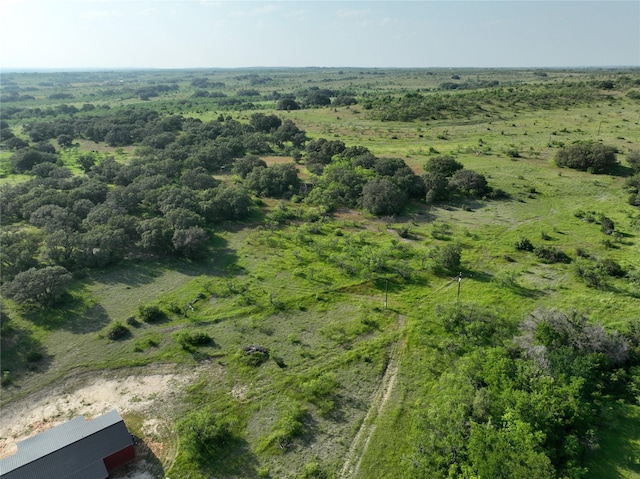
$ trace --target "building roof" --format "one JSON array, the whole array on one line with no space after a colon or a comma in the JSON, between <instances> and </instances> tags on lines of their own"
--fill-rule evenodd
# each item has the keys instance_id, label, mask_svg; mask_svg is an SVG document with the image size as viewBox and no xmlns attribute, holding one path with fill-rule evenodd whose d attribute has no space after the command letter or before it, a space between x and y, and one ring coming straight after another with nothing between
<instances>
[{"instance_id":1,"label":"building roof","mask_svg":"<svg viewBox=\"0 0 640 479\"><path fill-rule=\"evenodd\" d=\"M88 421L83 417L77 417L67 422L19 442L17 453L0 460L0 477L10 479L32 479L46 477L61 479L103 479L109 476L103 459L134 444L121 416L114 410Z\"/></svg>"}]
</instances>

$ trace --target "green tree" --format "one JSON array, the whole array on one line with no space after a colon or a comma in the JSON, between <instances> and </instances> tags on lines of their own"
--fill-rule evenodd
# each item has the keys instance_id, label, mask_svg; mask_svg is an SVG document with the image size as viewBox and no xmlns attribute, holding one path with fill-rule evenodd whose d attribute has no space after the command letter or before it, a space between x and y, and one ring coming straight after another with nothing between
<instances>
[{"instance_id":1,"label":"green tree","mask_svg":"<svg viewBox=\"0 0 640 479\"><path fill-rule=\"evenodd\" d=\"M214 458L220 453L220 449L230 440L232 423L230 421L214 411L212 407L206 407L199 410L192 411L184 418L177 423L177 429L180 436L181 451L182 450L194 458Z\"/></svg>"},{"instance_id":2,"label":"green tree","mask_svg":"<svg viewBox=\"0 0 640 479\"><path fill-rule=\"evenodd\" d=\"M443 174L429 171L422 175L422 179L425 187L427 203L432 203L448 199L450 195L449 188L449 183L447 177Z\"/></svg>"},{"instance_id":3,"label":"green tree","mask_svg":"<svg viewBox=\"0 0 640 479\"><path fill-rule=\"evenodd\" d=\"M464 169L455 171L449 180L449 187L455 191L467 196L482 196L490 191L486 178L483 175L472 170Z\"/></svg>"},{"instance_id":4,"label":"green tree","mask_svg":"<svg viewBox=\"0 0 640 479\"><path fill-rule=\"evenodd\" d=\"M50 306L65 293L67 287L71 281L72 277L68 270L60 266L50 266L38 269L33 268L17 274L7 287L7 294L15 300L22 303L23 302L34 301L43 306Z\"/></svg>"},{"instance_id":5,"label":"green tree","mask_svg":"<svg viewBox=\"0 0 640 479\"><path fill-rule=\"evenodd\" d=\"M429 159L425 165L425 170L430 173L435 174L440 174L446 177L450 177L457 171L463 169L463 165L459 162L455 160L454 156L436 156Z\"/></svg>"},{"instance_id":6,"label":"green tree","mask_svg":"<svg viewBox=\"0 0 640 479\"><path fill-rule=\"evenodd\" d=\"M235 160L232 172L244 179L252 170L259 167L266 168L267 166L266 162L257 156L255 155L249 155Z\"/></svg>"},{"instance_id":7,"label":"green tree","mask_svg":"<svg viewBox=\"0 0 640 479\"><path fill-rule=\"evenodd\" d=\"M557 152L555 160L557 165L561 167L566 167L594 173L605 173L610 172L618 165L618 161L616 157L617 149L616 147L602 144L590 141L577 143L562 148Z\"/></svg>"},{"instance_id":8,"label":"green tree","mask_svg":"<svg viewBox=\"0 0 640 479\"><path fill-rule=\"evenodd\" d=\"M176 252L190 259L196 259L202 257L206 251L208 239L208 234L203 228L196 226L185 229L179 229L175 230L172 239L172 244Z\"/></svg>"},{"instance_id":9,"label":"green tree","mask_svg":"<svg viewBox=\"0 0 640 479\"><path fill-rule=\"evenodd\" d=\"M627 155L626 159L629 165L633 170L636 174L640 172L640 150L631 150Z\"/></svg>"},{"instance_id":10,"label":"green tree","mask_svg":"<svg viewBox=\"0 0 640 479\"><path fill-rule=\"evenodd\" d=\"M266 115L262 113L253 113L250 118L250 123L257 131L265 133L271 133L276 131L282 124L282 120L274 114Z\"/></svg>"},{"instance_id":11,"label":"green tree","mask_svg":"<svg viewBox=\"0 0 640 479\"><path fill-rule=\"evenodd\" d=\"M502 479L521 478L552 479L556 477L555 472L550 460L543 451L541 445L544 439L544 433L532 430L530 425L507 414L504 426L499 427L489 423L482 424L472 423L468 446L469 462L474 473L473 477Z\"/></svg>"},{"instance_id":12,"label":"green tree","mask_svg":"<svg viewBox=\"0 0 640 479\"><path fill-rule=\"evenodd\" d=\"M298 110L301 108L300 107L299 103L295 101L295 99L288 97L283 97L285 98L280 98L277 103L276 109L279 110Z\"/></svg>"},{"instance_id":13,"label":"green tree","mask_svg":"<svg viewBox=\"0 0 640 479\"><path fill-rule=\"evenodd\" d=\"M362 194L362 206L371 213L378 216L399 214L402 211L406 203L407 199L406 195L394 182L387 178L377 178L365 184Z\"/></svg>"}]
</instances>

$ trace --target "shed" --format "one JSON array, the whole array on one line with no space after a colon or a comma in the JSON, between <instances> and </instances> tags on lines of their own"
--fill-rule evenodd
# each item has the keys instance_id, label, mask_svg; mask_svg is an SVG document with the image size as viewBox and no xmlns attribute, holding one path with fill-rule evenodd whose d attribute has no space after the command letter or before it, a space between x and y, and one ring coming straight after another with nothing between
<instances>
[{"instance_id":1,"label":"shed","mask_svg":"<svg viewBox=\"0 0 640 479\"><path fill-rule=\"evenodd\" d=\"M133 460L135 456L132 437L118 412L114 410L89 421L80 416L53 428L19 442L17 453L0 460L0 479L34 479L45 478L68 479L107 479L113 470Z\"/></svg>"}]
</instances>

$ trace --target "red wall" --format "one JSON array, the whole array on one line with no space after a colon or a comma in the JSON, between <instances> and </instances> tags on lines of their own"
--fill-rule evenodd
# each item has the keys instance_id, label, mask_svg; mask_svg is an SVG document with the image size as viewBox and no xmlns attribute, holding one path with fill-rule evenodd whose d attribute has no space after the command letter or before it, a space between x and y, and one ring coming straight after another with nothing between
<instances>
[{"instance_id":1,"label":"red wall","mask_svg":"<svg viewBox=\"0 0 640 479\"><path fill-rule=\"evenodd\" d=\"M129 462L135 458L135 453L133 445L127 447L103 459L105 465L107 469L110 473L115 469Z\"/></svg>"}]
</instances>

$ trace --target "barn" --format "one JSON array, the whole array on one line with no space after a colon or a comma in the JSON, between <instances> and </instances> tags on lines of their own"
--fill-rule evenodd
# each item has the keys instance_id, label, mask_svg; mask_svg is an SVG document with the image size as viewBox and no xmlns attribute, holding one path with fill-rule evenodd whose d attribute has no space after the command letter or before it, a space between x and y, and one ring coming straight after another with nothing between
<instances>
[{"instance_id":1,"label":"barn","mask_svg":"<svg viewBox=\"0 0 640 479\"><path fill-rule=\"evenodd\" d=\"M103 415L87 421L84 417L77 417L67 422L19 442L17 453L0 460L0 479L26 479L45 478L68 479L107 479L113 470L135 458L133 440L120 414L113 410Z\"/></svg>"}]
</instances>

